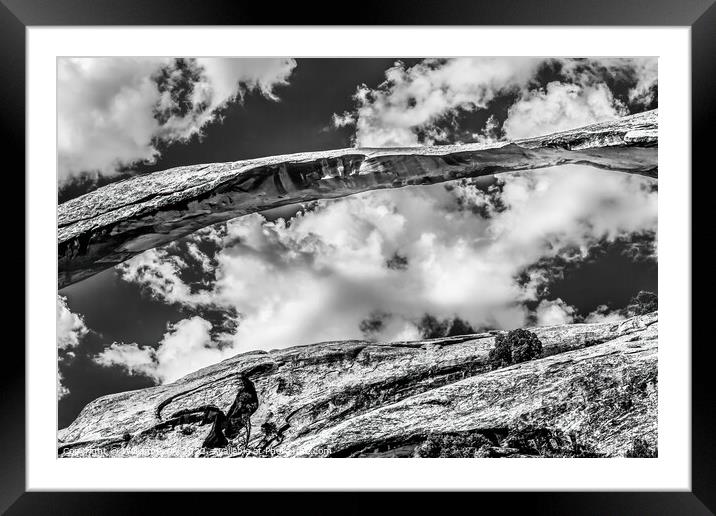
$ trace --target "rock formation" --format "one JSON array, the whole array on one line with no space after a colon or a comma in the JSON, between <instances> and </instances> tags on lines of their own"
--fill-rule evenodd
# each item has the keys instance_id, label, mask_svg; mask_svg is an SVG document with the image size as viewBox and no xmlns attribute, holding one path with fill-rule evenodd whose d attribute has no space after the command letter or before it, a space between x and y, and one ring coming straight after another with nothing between
<instances>
[{"instance_id":1,"label":"rock formation","mask_svg":"<svg viewBox=\"0 0 716 516\"><path fill-rule=\"evenodd\" d=\"M187 235L203 227L242 215L299 202L339 197L369 190L435 183L508 171L525 170L570 163L588 164L600 168L657 176L657 114L655 110L551 135L508 142L427 147L380 149L351 149L293 154L233 162L185 166L119 181L62 204L58 208L58 267L60 288L118 264L141 252Z\"/></svg>"},{"instance_id":2,"label":"rock formation","mask_svg":"<svg viewBox=\"0 0 716 516\"><path fill-rule=\"evenodd\" d=\"M190 422L210 423L212 428L202 444L202 448L225 448L229 443L228 439L235 439L243 429L245 433L245 447L249 443L251 432L251 416L258 408L258 397L253 382L242 375L238 375L238 391L233 403L226 414L219 408L214 405L204 405L200 407L183 409L176 412L166 421L154 426L153 431L158 427L165 428L171 428L177 425L184 425ZM157 419L161 421L161 404L156 411ZM199 419L196 414L203 414Z\"/></svg>"},{"instance_id":3,"label":"rock formation","mask_svg":"<svg viewBox=\"0 0 716 516\"><path fill-rule=\"evenodd\" d=\"M492 370L487 357L501 331L412 342L374 343L363 341L330 342L266 352L247 352L200 370L170 384L102 397L88 404L72 424L59 432L58 452L60 456L137 456L170 457L218 456L341 457L460 456L497 457L552 456L622 456L632 454L637 442L639 449L657 447L657 311L622 321L533 328L543 345L542 357ZM262 428L263 433L246 439L228 437L227 444L216 449L201 446L212 430L206 407L213 407L222 413L248 415L254 428ZM236 409L240 393L247 393L246 377L256 390Z\"/></svg>"}]
</instances>

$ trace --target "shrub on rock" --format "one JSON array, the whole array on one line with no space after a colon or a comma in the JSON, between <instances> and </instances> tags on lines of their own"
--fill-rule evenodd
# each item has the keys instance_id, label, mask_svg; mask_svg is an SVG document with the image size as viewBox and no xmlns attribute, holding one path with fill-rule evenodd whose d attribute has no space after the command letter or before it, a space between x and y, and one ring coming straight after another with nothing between
<instances>
[{"instance_id":1,"label":"shrub on rock","mask_svg":"<svg viewBox=\"0 0 716 516\"><path fill-rule=\"evenodd\" d=\"M483 435L476 432L464 432L466 433L448 434L437 434L428 436L426 440L417 447L414 452L414 457L425 458L473 458L482 456L483 450L493 444Z\"/></svg>"},{"instance_id":2,"label":"shrub on rock","mask_svg":"<svg viewBox=\"0 0 716 516\"><path fill-rule=\"evenodd\" d=\"M653 292L641 290L631 301L626 310L629 315L644 315L658 310L658 296Z\"/></svg>"},{"instance_id":3,"label":"shrub on rock","mask_svg":"<svg viewBox=\"0 0 716 516\"><path fill-rule=\"evenodd\" d=\"M275 436L278 432L276 423L269 421L265 421L261 426L261 430L267 440Z\"/></svg>"},{"instance_id":4,"label":"shrub on rock","mask_svg":"<svg viewBox=\"0 0 716 516\"><path fill-rule=\"evenodd\" d=\"M495 348L489 352L489 361L493 369L531 360L542 356L542 343L536 334L528 330L519 329L509 331L507 334L501 334L496 337L495 342Z\"/></svg>"},{"instance_id":5,"label":"shrub on rock","mask_svg":"<svg viewBox=\"0 0 716 516\"><path fill-rule=\"evenodd\" d=\"M445 320L441 321L434 316L429 314L425 314L418 323L418 326L424 339L431 339L444 337L447 334L449 322Z\"/></svg>"},{"instance_id":6,"label":"shrub on rock","mask_svg":"<svg viewBox=\"0 0 716 516\"><path fill-rule=\"evenodd\" d=\"M456 316L452 321L452 322L446 336L450 337L455 336L469 335L476 333L475 329L466 321Z\"/></svg>"},{"instance_id":7,"label":"shrub on rock","mask_svg":"<svg viewBox=\"0 0 716 516\"><path fill-rule=\"evenodd\" d=\"M451 319L440 319L430 314L426 314L416 323L420 331L422 338L429 339L458 336L469 335L477 333L470 323L456 316Z\"/></svg>"},{"instance_id":8,"label":"shrub on rock","mask_svg":"<svg viewBox=\"0 0 716 516\"><path fill-rule=\"evenodd\" d=\"M491 350L490 350L488 359L493 369L506 366L512 364L512 348L510 343L504 334L500 334L495 339L495 347Z\"/></svg>"},{"instance_id":9,"label":"shrub on rock","mask_svg":"<svg viewBox=\"0 0 716 516\"><path fill-rule=\"evenodd\" d=\"M633 440L631 447L626 452L625 456L629 458L654 458L658 457L658 451L656 446L652 446L647 440L641 438L637 438Z\"/></svg>"}]
</instances>

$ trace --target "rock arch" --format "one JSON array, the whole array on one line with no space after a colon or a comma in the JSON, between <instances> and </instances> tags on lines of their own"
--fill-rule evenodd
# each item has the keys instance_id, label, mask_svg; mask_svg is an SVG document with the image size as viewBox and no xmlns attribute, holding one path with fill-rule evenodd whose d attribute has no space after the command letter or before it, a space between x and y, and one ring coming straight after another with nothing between
<instances>
[{"instance_id":1,"label":"rock arch","mask_svg":"<svg viewBox=\"0 0 716 516\"><path fill-rule=\"evenodd\" d=\"M600 168L657 177L657 109L613 120L545 136L508 142L409 148L347 149L276 156L233 162L184 166L115 182L58 206L58 287L62 288L120 263L144 251L170 242L210 225L243 215L299 202L340 197L371 190L430 184L509 171L527 170L565 164L585 164Z\"/></svg>"}]
</instances>

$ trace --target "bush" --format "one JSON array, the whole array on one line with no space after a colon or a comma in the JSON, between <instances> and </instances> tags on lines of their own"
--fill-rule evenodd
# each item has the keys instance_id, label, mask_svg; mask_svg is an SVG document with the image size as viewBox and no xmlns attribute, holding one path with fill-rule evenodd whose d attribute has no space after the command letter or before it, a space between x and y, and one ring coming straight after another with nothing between
<instances>
[{"instance_id":1,"label":"bush","mask_svg":"<svg viewBox=\"0 0 716 516\"><path fill-rule=\"evenodd\" d=\"M468 335L476 333L475 329L466 321L463 320L458 317L455 317L452 322L446 336L450 337L455 336Z\"/></svg>"},{"instance_id":2,"label":"bush","mask_svg":"<svg viewBox=\"0 0 716 516\"><path fill-rule=\"evenodd\" d=\"M283 436L280 432L275 422L266 420L261 426L261 429L263 436L259 445L260 453L264 453L271 443L280 444L283 440Z\"/></svg>"},{"instance_id":3,"label":"bush","mask_svg":"<svg viewBox=\"0 0 716 516\"><path fill-rule=\"evenodd\" d=\"M486 437L478 433L467 433L463 434L443 434L431 435L414 450L414 456L422 458L473 458L482 456L481 451L492 444Z\"/></svg>"},{"instance_id":4,"label":"bush","mask_svg":"<svg viewBox=\"0 0 716 516\"><path fill-rule=\"evenodd\" d=\"M495 340L495 347L491 350L490 350L488 359L493 369L506 366L512 364L512 349L510 343L504 334L499 334Z\"/></svg>"},{"instance_id":5,"label":"bush","mask_svg":"<svg viewBox=\"0 0 716 516\"><path fill-rule=\"evenodd\" d=\"M508 428L488 430L489 436L482 430L430 435L414 449L413 456L424 458L479 458L527 456L540 457L576 457L583 458L604 456L604 454L596 452L593 446L579 437L578 433L565 434L561 429L528 426L521 428Z\"/></svg>"},{"instance_id":6,"label":"bush","mask_svg":"<svg viewBox=\"0 0 716 516\"><path fill-rule=\"evenodd\" d=\"M287 379L283 377L278 377L277 381L276 394L283 394L286 396L291 396L296 394L301 391L302 387L303 387L302 383L298 380L290 377Z\"/></svg>"},{"instance_id":7,"label":"bush","mask_svg":"<svg viewBox=\"0 0 716 516\"><path fill-rule=\"evenodd\" d=\"M269 439L276 435L278 433L277 429L277 425L275 423L270 421L265 421L261 426L261 430L266 438Z\"/></svg>"},{"instance_id":8,"label":"bush","mask_svg":"<svg viewBox=\"0 0 716 516\"><path fill-rule=\"evenodd\" d=\"M418 323L418 326L424 339L429 339L438 338L446 336L448 328L448 321L440 321L434 316L429 314L425 314Z\"/></svg>"},{"instance_id":9,"label":"bush","mask_svg":"<svg viewBox=\"0 0 716 516\"><path fill-rule=\"evenodd\" d=\"M384 321L385 315L377 313L372 313L369 318L362 320L359 326L360 330L366 338L373 338L384 329Z\"/></svg>"},{"instance_id":10,"label":"bush","mask_svg":"<svg viewBox=\"0 0 716 516\"><path fill-rule=\"evenodd\" d=\"M531 360L542 356L542 343L535 333L522 329L510 330L507 334L501 334L496 337L495 342L495 348L489 352L489 361L493 369Z\"/></svg>"},{"instance_id":11,"label":"bush","mask_svg":"<svg viewBox=\"0 0 716 516\"><path fill-rule=\"evenodd\" d=\"M628 449L625 456L629 458L656 458L658 455L657 448L651 446L645 439L637 438L633 440L630 450Z\"/></svg>"},{"instance_id":12,"label":"bush","mask_svg":"<svg viewBox=\"0 0 716 516\"><path fill-rule=\"evenodd\" d=\"M627 307L627 312L632 315L641 315L653 312L658 310L658 296L653 292L642 290L632 299Z\"/></svg>"},{"instance_id":13,"label":"bush","mask_svg":"<svg viewBox=\"0 0 716 516\"><path fill-rule=\"evenodd\" d=\"M476 331L468 322L458 317L451 319L445 319L441 320L430 314L425 314L417 324L423 339L430 339L474 334Z\"/></svg>"},{"instance_id":14,"label":"bush","mask_svg":"<svg viewBox=\"0 0 716 516\"><path fill-rule=\"evenodd\" d=\"M387 268L395 270L406 270L408 267L408 261L407 257L401 255L396 252L390 259L386 261Z\"/></svg>"}]
</instances>

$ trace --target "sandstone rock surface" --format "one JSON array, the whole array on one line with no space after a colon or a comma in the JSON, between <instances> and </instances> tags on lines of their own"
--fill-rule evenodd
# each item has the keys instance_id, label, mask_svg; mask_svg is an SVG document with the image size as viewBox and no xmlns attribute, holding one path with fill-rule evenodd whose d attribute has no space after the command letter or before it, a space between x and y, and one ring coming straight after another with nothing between
<instances>
[{"instance_id":1,"label":"sandstone rock surface","mask_svg":"<svg viewBox=\"0 0 716 516\"><path fill-rule=\"evenodd\" d=\"M116 182L62 204L58 208L58 281L61 288L118 264L141 252L185 236L203 227L242 215L299 202L339 197L369 190L435 183L508 171L525 170L564 164L586 164L605 169L657 176L657 111L654 110L555 134L510 142L408 148L352 149L284 155L233 162L184 166Z\"/></svg>"},{"instance_id":2,"label":"sandstone rock surface","mask_svg":"<svg viewBox=\"0 0 716 516\"><path fill-rule=\"evenodd\" d=\"M616 322L532 328L545 346L542 358L491 371L486 358L498 332L411 342L375 343L360 341L330 342L273 351L244 353L191 374L171 384L101 397L87 405L72 425L59 431L58 452L61 456L120 456L193 457L197 456L360 457L411 456L418 447L433 435L460 435L477 432L494 441L487 456L534 456L534 452L516 448L507 437L523 427L552 435L568 436L596 456L623 456L637 438L657 443L657 312ZM228 410L236 393L240 374L250 378L256 387L260 405L252 417L253 435L247 448L241 438L225 449L204 451L200 446L211 426L198 421L176 421L171 414L209 404ZM261 426L271 429L272 436L262 435Z\"/></svg>"}]
</instances>

